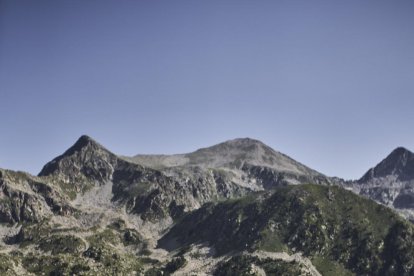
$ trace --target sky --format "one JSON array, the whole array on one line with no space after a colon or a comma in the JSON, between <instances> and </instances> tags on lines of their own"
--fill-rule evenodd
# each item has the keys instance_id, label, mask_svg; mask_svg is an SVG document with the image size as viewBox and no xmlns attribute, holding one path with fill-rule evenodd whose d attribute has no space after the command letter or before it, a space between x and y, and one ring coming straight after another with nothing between
<instances>
[{"instance_id":1,"label":"sky","mask_svg":"<svg viewBox=\"0 0 414 276\"><path fill-rule=\"evenodd\" d=\"M343 1L156 1L86 1L82 0L60 1L0 1L0 167L37 174L44 164L65 151L83 134L87 134L117 154L130 155L141 153L183 153L238 137L254 138L327 175L351 179L357 179L399 145L414 151L414 1L355 0Z\"/></svg>"}]
</instances>

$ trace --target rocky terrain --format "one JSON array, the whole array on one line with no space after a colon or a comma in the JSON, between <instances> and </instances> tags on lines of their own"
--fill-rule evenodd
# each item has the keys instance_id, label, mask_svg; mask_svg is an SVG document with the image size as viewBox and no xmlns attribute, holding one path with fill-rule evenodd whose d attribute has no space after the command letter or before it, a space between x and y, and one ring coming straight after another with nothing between
<instances>
[{"instance_id":1,"label":"rocky terrain","mask_svg":"<svg viewBox=\"0 0 414 276\"><path fill-rule=\"evenodd\" d=\"M393 151L383 160L376 166L367 171L365 175L358 180L353 182L349 182L347 186L351 188L355 192L374 200L380 203L395 209L404 216L414 221L414 154L405 148L399 147Z\"/></svg>"},{"instance_id":2,"label":"rocky terrain","mask_svg":"<svg viewBox=\"0 0 414 276\"><path fill-rule=\"evenodd\" d=\"M260 275L412 275L414 271L413 225L399 216L386 205L408 213L412 207L409 187L413 176L412 153L399 149L357 182L348 182L323 175L253 139L236 139L187 154L171 155L138 155L130 158L115 155L88 136L82 136L71 148L44 166L38 176L0 169L0 275ZM381 205L339 187L340 185L378 201ZM375 193L379 186L384 189L384 193Z\"/></svg>"},{"instance_id":3,"label":"rocky terrain","mask_svg":"<svg viewBox=\"0 0 414 276\"><path fill-rule=\"evenodd\" d=\"M369 275L411 275L414 271L413 225L397 216L388 208L358 196L337 186L306 185L278 188L273 192L262 192L240 199L223 202L219 204L208 204L187 216L173 227L159 242L159 246L170 251L188 247L193 244L207 244L213 247L217 256L226 256L235 252L247 252L242 256L271 256L270 252L285 252L287 256L300 253L303 257L293 261L296 266L304 268L311 275L317 274L313 269L324 275L344 274ZM246 262L239 262L231 265L232 269L246 270ZM220 268L230 266L225 262L235 262L227 257ZM261 263L253 258L252 264ZM395 238L397 232L404 235ZM404 261L400 259L403 255Z\"/></svg>"},{"instance_id":4,"label":"rocky terrain","mask_svg":"<svg viewBox=\"0 0 414 276\"><path fill-rule=\"evenodd\" d=\"M138 155L127 159L133 162L160 170L167 174L178 175L182 172L191 171L195 169L200 170L205 172L209 170L219 170L227 175L234 183L252 190L258 190L269 189L290 184L310 183L323 184L331 184L332 180L324 175L313 170L281 153L276 151L259 141L248 138L241 138L228 141L213 146L208 148L204 148L188 154L168 155Z\"/></svg>"}]
</instances>

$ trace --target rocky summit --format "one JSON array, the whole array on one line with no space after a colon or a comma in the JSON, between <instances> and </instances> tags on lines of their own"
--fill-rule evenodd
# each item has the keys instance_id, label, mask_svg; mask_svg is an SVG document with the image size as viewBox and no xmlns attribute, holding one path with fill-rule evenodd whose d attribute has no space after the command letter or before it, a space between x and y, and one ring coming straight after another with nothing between
<instances>
[{"instance_id":1,"label":"rocky summit","mask_svg":"<svg viewBox=\"0 0 414 276\"><path fill-rule=\"evenodd\" d=\"M352 182L352 188L355 192L372 199L380 203L395 209L400 213L410 219L414 221L414 153L404 148L400 147L394 150L383 160L379 164L367 171L367 173L357 181Z\"/></svg>"},{"instance_id":2,"label":"rocky summit","mask_svg":"<svg viewBox=\"0 0 414 276\"><path fill-rule=\"evenodd\" d=\"M232 140L187 154L119 156L111 152L88 136L81 136L73 146L44 166L38 176L8 170L0 169L0 275L414 275L414 225L395 212L391 207L405 214L414 208L412 200L413 166L413 153L400 147L377 166L369 171L359 181L349 181L328 177L255 140L247 138Z\"/></svg>"}]
</instances>

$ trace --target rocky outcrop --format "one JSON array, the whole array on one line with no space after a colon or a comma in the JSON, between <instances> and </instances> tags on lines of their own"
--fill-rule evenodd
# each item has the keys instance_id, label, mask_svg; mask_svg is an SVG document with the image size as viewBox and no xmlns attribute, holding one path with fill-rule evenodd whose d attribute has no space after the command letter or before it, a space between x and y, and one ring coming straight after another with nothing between
<instances>
[{"instance_id":1,"label":"rocky outcrop","mask_svg":"<svg viewBox=\"0 0 414 276\"><path fill-rule=\"evenodd\" d=\"M40 220L43 213L42 208L42 204L38 201L38 197L25 192L14 189L6 184L2 181L0 181L1 195L2 198L0 202L0 222L5 223L3 222L14 224L14 223L26 221L27 222L36 222Z\"/></svg>"},{"instance_id":2,"label":"rocky outcrop","mask_svg":"<svg viewBox=\"0 0 414 276\"><path fill-rule=\"evenodd\" d=\"M154 220L158 218L169 216L176 217L186 211L194 210L206 202L220 199L240 196L247 193L247 189L227 181L224 177L219 174L212 171L207 172L195 170L187 174L183 172L180 174L168 175L161 171L143 167L139 165L129 163L121 160L118 164L114 171L113 178L113 185L114 201L126 203L127 209L136 214L142 214L143 219L149 219Z\"/></svg>"},{"instance_id":3,"label":"rocky outcrop","mask_svg":"<svg viewBox=\"0 0 414 276\"><path fill-rule=\"evenodd\" d=\"M21 222L37 222L44 218L54 215L68 215L72 214L74 210L56 190L51 186L38 180L38 179L25 173L19 172L0 170L0 222L14 223Z\"/></svg>"}]
</instances>

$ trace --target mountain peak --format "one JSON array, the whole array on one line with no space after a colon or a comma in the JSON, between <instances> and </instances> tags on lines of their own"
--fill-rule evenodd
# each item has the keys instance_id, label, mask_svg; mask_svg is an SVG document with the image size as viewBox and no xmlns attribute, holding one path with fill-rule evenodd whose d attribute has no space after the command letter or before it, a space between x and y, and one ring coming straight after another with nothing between
<instances>
[{"instance_id":1,"label":"mountain peak","mask_svg":"<svg viewBox=\"0 0 414 276\"><path fill-rule=\"evenodd\" d=\"M383 160L376 166L368 171L360 180L364 182L372 178L384 177L386 176L393 175L397 176L401 180L414 179L414 153L403 147L397 147Z\"/></svg>"},{"instance_id":2,"label":"mountain peak","mask_svg":"<svg viewBox=\"0 0 414 276\"><path fill-rule=\"evenodd\" d=\"M387 158L394 157L394 156L397 157L401 157L405 155L408 155L413 154L412 152L407 149L403 147L398 147L392 151Z\"/></svg>"},{"instance_id":3,"label":"mountain peak","mask_svg":"<svg viewBox=\"0 0 414 276\"><path fill-rule=\"evenodd\" d=\"M84 142L82 141L86 142L91 141L95 141L94 139L89 136L84 134L85 135L80 136L77 141L78 142Z\"/></svg>"},{"instance_id":4,"label":"mountain peak","mask_svg":"<svg viewBox=\"0 0 414 276\"><path fill-rule=\"evenodd\" d=\"M214 145L210 147L200 149L195 152L202 151L217 151L221 152L224 149L228 150L230 149L246 151L253 151L263 147L270 148L262 142L258 140L250 138L235 138L237 139L228 140L224 142Z\"/></svg>"},{"instance_id":5,"label":"mountain peak","mask_svg":"<svg viewBox=\"0 0 414 276\"><path fill-rule=\"evenodd\" d=\"M256 139L251 138L247 137L243 137L245 138L237 138L223 142L226 143L236 143L253 144L263 144L262 142Z\"/></svg>"},{"instance_id":6,"label":"mountain peak","mask_svg":"<svg viewBox=\"0 0 414 276\"><path fill-rule=\"evenodd\" d=\"M93 139L89 136L83 134L74 144L61 155L57 157L45 165L39 175L40 176L48 175L54 172L58 169L62 160L69 160L66 165L71 166L73 163L85 161L88 158L91 158L92 155L97 156L114 156L113 154ZM84 154L88 152L87 158Z\"/></svg>"},{"instance_id":7,"label":"mountain peak","mask_svg":"<svg viewBox=\"0 0 414 276\"><path fill-rule=\"evenodd\" d=\"M406 162L410 160L410 159L414 159L414 154L410 151L407 149L403 147L398 147L392 151L377 167L380 166L379 168L392 166L397 168L398 167L405 167L410 164Z\"/></svg>"},{"instance_id":8,"label":"mountain peak","mask_svg":"<svg viewBox=\"0 0 414 276\"><path fill-rule=\"evenodd\" d=\"M71 155L75 152L80 150L85 147L89 145L93 145L97 147L103 147L88 135L82 135L75 143L75 144L66 151L63 155Z\"/></svg>"},{"instance_id":9,"label":"mountain peak","mask_svg":"<svg viewBox=\"0 0 414 276\"><path fill-rule=\"evenodd\" d=\"M92 150L103 150L109 152L105 147L100 144L95 140L89 136L87 135L83 135L78 138L78 139L69 149L64 152L61 156L70 156L74 154L76 152L80 151L85 148L88 148Z\"/></svg>"},{"instance_id":10,"label":"mountain peak","mask_svg":"<svg viewBox=\"0 0 414 276\"><path fill-rule=\"evenodd\" d=\"M248 147L268 147L267 145L260 141L256 139L248 138L250 137L247 137L243 138L237 138L223 142L212 147L219 146L226 146L243 149L243 148Z\"/></svg>"},{"instance_id":11,"label":"mountain peak","mask_svg":"<svg viewBox=\"0 0 414 276\"><path fill-rule=\"evenodd\" d=\"M191 160L203 163L206 161L211 161L215 158L215 161L219 161L218 163L234 161L236 159L255 159L267 153L272 155L273 150L260 141L249 138L238 138L230 140L208 147L199 149L194 152L187 154L187 155Z\"/></svg>"}]
</instances>

